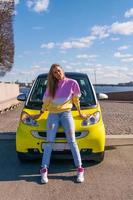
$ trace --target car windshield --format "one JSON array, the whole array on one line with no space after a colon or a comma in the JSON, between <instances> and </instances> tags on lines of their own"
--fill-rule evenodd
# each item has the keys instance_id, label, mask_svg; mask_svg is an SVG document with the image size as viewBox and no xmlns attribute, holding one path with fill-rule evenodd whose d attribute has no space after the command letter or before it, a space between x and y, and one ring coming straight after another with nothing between
<instances>
[{"instance_id":1,"label":"car windshield","mask_svg":"<svg viewBox=\"0 0 133 200\"><path fill-rule=\"evenodd\" d=\"M41 109L42 105L42 102L43 96L47 86L47 76L41 76L36 79L35 83L32 88L30 92L26 103L26 107L28 108L37 109ZM87 107L96 105L96 101L95 99L93 90L91 85L87 76L75 76L68 74L70 75L65 75L69 78L75 79L78 83L80 87L81 92L80 103L81 107Z\"/></svg>"}]
</instances>

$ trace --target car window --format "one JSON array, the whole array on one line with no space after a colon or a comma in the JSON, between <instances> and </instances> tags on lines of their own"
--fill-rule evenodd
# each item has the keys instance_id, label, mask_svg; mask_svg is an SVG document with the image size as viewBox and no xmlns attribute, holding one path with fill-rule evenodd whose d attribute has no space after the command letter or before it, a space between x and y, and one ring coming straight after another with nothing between
<instances>
[{"instance_id":1,"label":"car window","mask_svg":"<svg viewBox=\"0 0 133 200\"><path fill-rule=\"evenodd\" d=\"M41 109L43 96L47 86L47 77L45 76L46 77L41 77L37 78L33 87L29 95L28 99L26 103L26 107L36 109ZM71 75L67 75L68 78L72 78L76 80L78 83L80 87L81 92L80 101L80 105L84 107L86 107L96 105L95 99L91 84L90 85L89 79L85 76L79 77L81 76L76 77Z\"/></svg>"},{"instance_id":2,"label":"car window","mask_svg":"<svg viewBox=\"0 0 133 200\"><path fill-rule=\"evenodd\" d=\"M78 83L80 87L81 93L80 102L81 106L91 106L96 104L96 103L93 90L92 91L92 87L87 76L80 76L82 77L78 76L77 77L73 76L68 76L71 78L75 79Z\"/></svg>"},{"instance_id":3,"label":"car window","mask_svg":"<svg viewBox=\"0 0 133 200\"><path fill-rule=\"evenodd\" d=\"M30 96L30 101L42 101L42 100L44 93L45 89L46 91L47 81L47 80L43 78L41 78L37 79L37 80L34 87L33 88L32 92Z\"/></svg>"},{"instance_id":4,"label":"car window","mask_svg":"<svg viewBox=\"0 0 133 200\"><path fill-rule=\"evenodd\" d=\"M29 108L40 109L42 105L42 102L43 96L47 86L47 77L40 77L42 78L37 78L33 87L31 90L31 92L29 94L28 101L26 103L26 107Z\"/></svg>"}]
</instances>

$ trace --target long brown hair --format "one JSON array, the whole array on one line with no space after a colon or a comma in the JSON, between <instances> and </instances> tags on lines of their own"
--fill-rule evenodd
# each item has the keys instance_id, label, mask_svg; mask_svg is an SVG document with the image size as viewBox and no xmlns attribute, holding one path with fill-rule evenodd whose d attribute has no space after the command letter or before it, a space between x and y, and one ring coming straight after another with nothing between
<instances>
[{"instance_id":1,"label":"long brown hair","mask_svg":"<svg viewBox=\"0 0 133 200\"><path fill-rule=\"evenodd\" d=\"M62 69L60 65L58 64L52 64L48 74L48 83L47 87L48 85L48 90L51 97L54 98L56 91L56 90L58 86L58 81L60 81L56 79L53 74L53 69L56 67L60 67Z\"/></svg>"}]
</instances>

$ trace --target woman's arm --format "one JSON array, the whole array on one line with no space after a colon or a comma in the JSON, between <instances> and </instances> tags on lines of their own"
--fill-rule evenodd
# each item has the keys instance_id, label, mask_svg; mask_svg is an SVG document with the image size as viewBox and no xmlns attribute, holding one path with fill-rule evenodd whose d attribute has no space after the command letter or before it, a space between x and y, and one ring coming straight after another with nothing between
<instances>
[{"instance_id":1,"label":"woman's arm","mask_svg":"<svg viewBox=\"0 0 133 200\"><path fill-rule=\"evenodd\" d=\"M73 99L73 103L77 109L80 117L84 119L85 119L90 115L83 114L80 109L80 101L78 96L73 96L72 101Z\"/></svg>"},{"instance_id":2,"label":"woman's arm","mask_svg":"<svg viewBox=\"0 0 133 200\"><path fill-rule=\"evenodd\" d=\"M37 118L41 117L42 114L46 111L47 111L50 103L50 99L45 98L43 101L43 104L39 114L35 115L29 115L33 118L31 119L39 119Z\"/></svg>"}]
</instances>

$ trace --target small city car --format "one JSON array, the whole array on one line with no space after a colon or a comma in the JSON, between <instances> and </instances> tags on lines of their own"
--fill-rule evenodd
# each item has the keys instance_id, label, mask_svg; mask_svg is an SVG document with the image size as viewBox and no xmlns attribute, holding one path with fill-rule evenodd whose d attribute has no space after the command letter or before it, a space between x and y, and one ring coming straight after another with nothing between
<instances>
[{"instance_id":1,"label":"small city car","mask_svg":"<svg viewBox=\"0 0 133 200\"><path fill-rule=\"evenodd\" d=\"M69 73L65 73L66 77L74 79L78 82L81 91L80 104L82 112L86 114L92 114L86 120L80 119L78 112L73 105L72 114L74 119L75 125L75 134L77 143L83 160L93 160L97 162L101 162L104 158L105 142L105 130L100 107L94 88L89 79L87 75L88 74L72 72L67 72ZM46 139L46 122L48 115L48 111L46 111L42 114L40 118L33 120L29 115L39 114L42 106L42 100L47 84L47 74L40 74L35 80L28 94L21 94L16 98L20 101L25 101L24 107L21 114L19 124L17 129L16 138L16 150L18 157L21 161L28 160L32 160L41 157L42 155ZM72 158L70 148L67 142L65 133L60 123L56 136L55 142L53 145L52 157L62 159ZM98 93L98 98L101 99L107 98L106 94Z\"/></svg>"}]
</instances>

